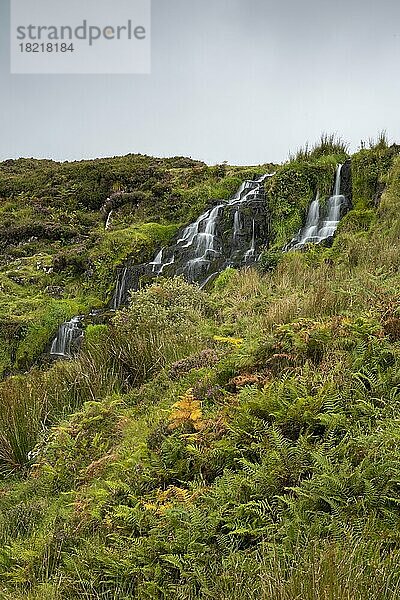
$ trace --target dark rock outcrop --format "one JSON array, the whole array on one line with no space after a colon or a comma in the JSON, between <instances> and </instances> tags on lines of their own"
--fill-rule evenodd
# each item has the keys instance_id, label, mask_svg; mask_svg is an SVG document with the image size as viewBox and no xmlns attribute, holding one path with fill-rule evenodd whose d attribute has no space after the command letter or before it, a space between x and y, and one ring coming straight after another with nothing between
<instances>
[{"instance_id":1,"label":"dark rock outcrop","mask_svg":"<svg viewBox=\"0 0 400 600\"><path fill-rule=\"evenodd\" d=\"M346 203L348 207L352 207L352 176L351 161L349 158L343 165L341 171L341 175L340 192L346 199Z\"/></svg>"},{"instance_id":2,"label":"dark rock outcrop","mask_svg":"<svg viewBox=\"0 0 400 600\"><path fill-rule=\"evenodd\" d=\"M227 266L238 267L252 264L257 261L261 251L268 242L269 230L269 217L264 190L264 180L270 175L264 175L253 181L245 181L235 195L228 201L213 201L207 210L197 220L178 232L171 244L161 250L150 263L139 265L132 264L128 262L118 271L117 282L112 301L112 308L116 309L127 302L130 290L137 290L141 284L158 276L171 276L183 275L189 282L197 282L203 287Z\"/></svg>"}]
</instances>

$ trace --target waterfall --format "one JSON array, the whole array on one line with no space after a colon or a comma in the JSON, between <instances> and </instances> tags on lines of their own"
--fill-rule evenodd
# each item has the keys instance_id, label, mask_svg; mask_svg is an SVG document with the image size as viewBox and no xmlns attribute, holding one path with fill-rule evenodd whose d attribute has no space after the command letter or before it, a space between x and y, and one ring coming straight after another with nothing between
<instances>
[{"instance_id":1,"label":"waterfall","mask_svg":"<svg viewBox=\"0 0 400 600\"><path fill-rule=\"evenodd\" d=\"M107 219L105 225L105 230L108 230L110 226L111 222L111 218L113 213L113 210L109 210L111 211L108 214Z\"/></svg>"},{"instance_id":2,"label":"waterfall","mask_svg":"<svg viewBox=\"0 0 400 600\"><path fill-rule=\"evenodd\" d=\"M320 218L320 205L319 192L317 192L316 198L311 204L308 213L305 227L301 231L301 236L300 243L315 236L318 236L318 230Z\"/></svg>"},{"instance_id":3,"label":"waterfall","mask_svg":"<svg viewBox=\"0 0 400 600\"><path fill-rule=\"evenodd\" d=\"M117 310L121 305L127 290L127 283L128 267L124 267L124 268L120 273L118 277L112 303L112 309Z\"/></svg>"},{"instance_id":4,"label":"waterfall","mask_svg":"<svg viewBox=\"0 0 400 600\"><path fill-rule=\"evenodd\" d=\"M255 221L253 218L252 227L252 238L251 245L250 249L246 252L244 258L245 264L249 264L249 263L254 261L256 257L256 250L255 243L256 245L255 228Z\"/></svg>"},{"instance_id":5,"label":"waterfall","mask_svg":"<svg viewBox=\"0 0 400 600\"><path fill-rule=\"evenodd\" d=\"M215 252L216 231L219 213L223 205L218 205L212 209L208 217L204 221L204 232L198 232L196 236L196 241L195 258L207 258L207 252Z\"/></svg>"},{"instance_id":6,"label":"waterfall","mask_svg":"<svg viewBox=\"0 0 400 600\"><path fill-rule=\"evenodd\" d=\"M226 204L220 204L200 215L196 221L185 228L176 243L177 248L182 254L186 253L188 255L183 273L192 281L196 280L203 270L221 255L218 245L217 227L225 208L236 205L240 206L259 197L263 199L263 184L266 178L274 174L265 174L255 180L245 180ZM166 266L173 264L176 259L174 254L171 260L167 258L160 252L149 264L152 268L152 272L160 274ZM233 238L236 239L241 228L240 208L235 211L233 230Z\"/></svg>"},{"instance_id":7,"label":"waterfall","mask_svg":"<svg viewBox=\"0 0 400 600\"><path fill-rule=\"evenodd\" d=\"M160 269L159 274L162 274L163 270L167 267L174 264L175 260L175 256L173 255L172 255L171 259L166 262L162 264Z\"/></svg>"},{"instance_id":8,"label":"waterfall","mask_svg":"<svg viewBox=\"0 0 400 600\"><path fill-rule=\"evenodd\" d=\"M191 246L195 237L199 231L200 224L209 216L210 212L209 210L203 214L193 223L186 227L183 232L182 236L177 242L178 246L179 245L184 243L183 248L187 248Z\"/></svg>"},{"instance_id":9,"label":"waterfall","mask_svg":"<svg viewBox=\"0 0 400 600\"><path fill-rule=\"evenodd\" d=\"M339 164L337 168L335 181L334 192L334 196L338 196L340 195L341 187L341 174L343 166L342 164Z\"/></svg>"},{"instance_id":10,"label":"waterfall","mask_svg":"<svg viewBox=\"0 0 400 600\"><path fill-rule=\"evenodd\" d=\"M247 181L244 181L236 192L232 197L230 200L230 202L234 202L235 201L240 200L241 197L246 187L249 183L249 181L245 180Z\"/></svg>"},{"instance_id":11,"label":"waterfall","mask_svg":"<svg viewBox=\"0 0 400 600\"><path fill-rule=\"evenodd\" d=\"M289 243L284 249L284 251L301 249L308 244L313 243L320 243L333 237L337 229L343 209L346 205L346 197L340 194L341 188L341 177L342 165L340 164L337 168L335 176L333 195L329 197L324 208L321 208L318 192L316 198L310 205L305 225Z\"/></svg>"},{"instance_id":12,"label":"waterfall","mask_svg":"<svg viewBox=\"0 0 400 600\"><path fill-rule=\"evenodd\" d=\"M163 263L163 256L164 248L162 248L158 254L156 256L153 261L148 264L153 267L152 268L153 273L157 273L161 270Z\"/></svg>"},{"instance_id":13,"label":"waterfall","mask_svg":"<svg viewBox=\"0 0 400 600\"><path fill-rule=\"evenodd\" d=\"M164 259L163 257L165 248L163 248L157 255L153 261L148 264L152 267L152 273L159 275L161 275L165 267L167 267L173 264L175 260L174 254L170 259Z\"/></svg>"},{"instance_id":14,"label":"waterfall","mask_svg":"<svg viewBox=\"0 0 400 600\"><path fill-rule=\"evenodd\" d=\"M206 222L205 233L208 235L215 236L216 229L217 223L217 218L219 214L220 210L223 206L222 204L219 205L213 208Z\"/></svg>"},{"instance_id":15,"label":"waterfall","mask_svg":"<svg viewBox=\"0 0 400 600\"><path fill-rule=\"evenodd\" d=\"M216 233L218 220L223 204L215 206L202 221L204 229L204 231L200 231L195 235L196 243L194 250L194 256L188 260L184 271L189 281L195 281L201 273L209 267L214 256L220 254L216 248L217 238Z\"/></svg>"},{"instance_id":16,"label":"waterfall","mask_svg":"<svg viewBox=\"0 0 400 600\"><path fill-rule=\"evenodd\" d=\"M258 194L262 193L262 185L266 178L271 176L274 174L265 174L258 179L253 181L251 180L247 180L241 185L239 189L232 197L227 204L230 205L243 204L248 201L252 198L256 198Z\"/></svg>"},{"instance_id":17,"label":"waterfall","mask_svg":"<svg viewBox=\"0 0 400 600\"><path fill-rule=\"evenodd\" d=\"M252 200L257 200L258 196L263 201L264 197L262 185L266 179L275 175L275 172L265 174L253 181L251 180L246 180L240 187L238 191L232 197L228 203L228 206L237 205L238 207L235 212L234 216L233 231L233 240L235 243L242 229L242 222L240 209L241 205ZM245 259L249 257L254 245L253 254L255 253L255 241L251 249L245 253ZM253 238L254 236L254 221L253 223Z\"/></svg>"},{"instance_id":18,"label":"waterfall","mask_svg":"<svg viewBox=\"0 0 400 600\"><path fill-rule=\"evenodd\" d=\"M327 217L318 233L318 235L321 240L326 239L334 235L338 226L340 218L341 207L343 202L344 197L339 195L331 197L328 201L328 208Z\"/></svg>"},{"instance_id":19,"label":"waterfall","mask_svg":"<svg viewBox=\"0 0 400 600\"><path fill-rule=\"evenodd\" d=\"M83 337L83 332L80 325L82 318L81 316L76 316L69 321L62 324L59 328L56 338L53 340L50 352L51 355L66 358L70 358L78 351L80 343Z\"/></svg>"},{"instance_id":20,"label":"waterfall","mask_svg":"<svg viewBox=\"0 0 400 600\"><path fill-rule=\"evenodd\" d=\"M241 224L240 211L238 208L235 212L234 219L233 235L233 239L235 242L241 230Z\"/></svg>"},{"instance_id":21,"label":"waterfall","mask_svg":"<svg viewBox=\"0 0 400 600\"><path fill-rule=\"evenodd\" d=\"M318 232L318 236L322 239L326 239L333 236L339 224L341 212L341 208L345 200L344 196L340 194L341 190L341 177L342 165L339 165L337 170L333 195L328 199L326 220L323 221L321 229Z\"/></svg>"},{"instance_id":22,"label":"waterfall","mask_svg":"<svg viewBox=\"0 0 400 600\"><path fill-rule=\"evenodd\" d=\"M266 207L264 193L264 181L274 174L266 174L253 180L245 180L229 200L208 209L193 222L182 229L175 242L159 251L149 264L125 267L119 273L112 301L112 308L117 309L126 301L128 291L139 286L139 278L142 274L149 278L160 275L168 267L167 276L183 275L187 280L203 285L228 265L238 267L256 260L257 237L261 236L260 241L264 242L268 231ZM248 242L251 234L250 250Z\"/></svg>"}]
</instances>

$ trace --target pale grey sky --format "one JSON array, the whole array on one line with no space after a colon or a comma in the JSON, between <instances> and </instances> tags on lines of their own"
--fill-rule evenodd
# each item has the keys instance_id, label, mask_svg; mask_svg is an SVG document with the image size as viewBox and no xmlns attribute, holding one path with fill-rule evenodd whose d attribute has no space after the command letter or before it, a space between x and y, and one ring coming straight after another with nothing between
<instances>
[{"instance_id":1,"label":"pale grey sky","mask_svg":"<svg viewBox=\"0 0 400 600\"><path fill-rule=\"evenodd\" d=\"M400 0L287 0L282 2L266 0L152 0L152 75L9 75L9 1L0 0L0 160L22 156L46 157L67 160L141 152L158 156L187 155L212 164L226 160L233 164L253 164L286 159L289 151L317 139L322 131L336 132L356 148L360 141L386 129L391 139L400 141Z\"/></svg>"}]
</instances>

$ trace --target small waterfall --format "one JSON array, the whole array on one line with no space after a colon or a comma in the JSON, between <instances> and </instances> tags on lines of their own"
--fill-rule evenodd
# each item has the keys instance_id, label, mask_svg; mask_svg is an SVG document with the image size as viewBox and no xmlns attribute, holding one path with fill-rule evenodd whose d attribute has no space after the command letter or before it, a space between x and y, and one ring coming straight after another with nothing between
<instances>
[{"instance_id":1,"label":"small waterfall","mask_svg":"<svg viewBox=\"0 0 400 600\"><path fill-rule=\"evenodd\" d=\"M261 237L260 241L265 242L268 230L268 220L264 192L264 180L274 174L266 174L254 180L245 180L228 201L217 205L207 210L194 221L183 229L175 242L159 251L152 261L144 265L124 267L119 273L112 301L112 308L116 309L126 302L128 291L132 289L138 289L141 275L149 278L160 275L168 267L167 276L182 275L188 280L203 285L227 266L231 265L237 267L254 262L256 258L257 237ZM249 249L250 231L251 233L251 244Z\"/></svg>"},{"instance_id":2,"label":"small waterfall","mask_svg":"<svg viewBox=\"0 0 400 600\"><path fill-rule=\"evenodd\" d=\"M173 254L171 258L164 258L164 254L165 248L162 248L156 256L153 261L148 264L152 267L152 273L159 275L161 275L164 269L165 268L173 264L175 260L175 256Z\"/></svg>"},{"instance_id":3,"label":"small waterfall","mask_svg":"<svg viewBox=\"0 0 400 600\"><path fill-rule=\"evenodd\" d=\"M56 338L53 340L50 352L50 355L67 358L71 358L79 349L80 344L83 337L83 333L80 323L81 325L82 316L77 316L69 321L62 324L59 328Z\"/></svg>"},{"instance_id":4,"label":"small waterfall","mask_svg":"<svg viewBox=\"0 0 400 600\"><path fill-rule=\"evenodd\" d=\"M213 261L221 255L218 245L217 226L226 207L238 205L234 218L233 235L235 241L242 226L240 212L240 206L258 197L263 198L263 181L274 174L265 174L255 180L245 180L227 204L220 204L200 215L196 221L185 228L176 243L180 252L188 255L183 273L187 275L190 281L196 281L201 274ZM160 274L166 266L173 264L177 260L174 254L171 259L166 258L160 251L153 261L149 263L153 273Z\"/></svg>"},{"instance_id":5,"label":"small waterfall","mask_svg":"<svg viewBox=\"0 0 400 600\"><path fill-rule=\"evenodd\" d=\"M319 192L317 193L316 199L311 203L308 213L305 227L301 231L301 237L299 243L304 243L304 241L318 235L318 231L320 218L320 205Z\"/></svg>"},{"instance_id":6,"label":"small waterfall","mask_svg":"<svg viewBox=\"0 0 400 600\"><path fill-rule=\"evenodd\" d=\"M196 236L196 241L195 258L207 257L207 252L215 252L216 231L220 210L223 205L218 205L212 209L209 215L204 222L205 225L204 232L198 232Z\"/></svg>"},{"instance_id":7,"label":"small waterfall","mask_svg":"<svg viewBox=\"0 0 400 600\"><path fill-rule=\"evenodd\" d=\"M237 209L234 216L233 238L234 242L235 242L241 230L241 222L240 211L241 210Z\"/></svg>"},{"instance_id":8,"label":"small waterfall","mask_svg":"<svg viewBox=\"0 0 400 600\"><path fill-rule=\"evenodd\" d=\"M343 166L342 164L339 164L337 168L335 181L334 192L334 196L338 196L340 195L341 187L341 174Z\"/></svg>"},{"instance_id":9,"label":"small waterfall","mask_svg":"<svg viewBox=\"0 0 400 600\"><path fill-rule=\"evenodd\" d=\"M341 174L343 165L339 165L337 170L333 195L328 199L326 220L323 221L322 226L317 235L322 239L326 239L334 235L338 226L340 219L342 206L345 201L345 197L340 194L341 190Z\"/></svg>"},{"instance_id":10,"label":"small waterfall","mask_svg":"<svg viewBox=\"0 0 400 600\"><path fill-rule=\"evenodd\" d=\"M235 193L230 200L231 203L240 199L249 182L247 180L243 182L239 188Z\"/></svg>"},{"instance_id":11,"label":"small waterfall","mask_svg":"<svg viewBox=\"0 0 400 600\"><path fill-rule=\"evenodd\" d=\"M159 274L162 274L163 270L167 267L174 264L175 260L175 256L173 254L171 258L171 259L166 262L162 264L160 269Z\"/></svg>"},{"instance_id":12,"label":"small waterfall","mask_svg":"<svg viewBox=\"0 0 400 600\"><path fill-rule=\"evenodd\" d=\"M228 203L228 205L238 205L243 204L253 198L256 198L261 191L262 184L265 179L264 175L263 177L253 181L247 180L243 183L236 194L234 194Z\"/></svg>"},{"instance_id":13,"label":"small waterfall","mask_svg":"<svg viewBox=\"0 0 400 600\"><path fill-rule=\"evenodd\" d=\"M339 223L340 218L340 214L342 203L343 197L339 196L332 196L328 201L328 208L327 217L318 233L318 237L322 240L333 236L335 233Z\"/></svg>"},{"instance_id":14,"label":"small waterfall","mask_svg":"<svg viewBox=\"0 0 400 600\"><path fill-rule=\"evenodd\" d=\"M128 288L127 283L128 267L124 267L124 268L119 274L117 281L116 287L114 293L112 304L112 309L117 310L121 305Z\"/></svg>"},{"instance_id":15,"label":"small waterfall","mask_svg":"<svg viewBox=\"0 0 400 600\"><path fill-rule=\"evenodd\" d=\"M207 217L200 222L204 222L204 232L199 231L195 236L196 242L194 252L194 256L188 260L185 268L185 272L189 281L196 281L203 271L208 269L214 257L213 255L218 255L219 253L216 247L217 239L216 233L219 216L224 205L221 204L216 206L209 212Z\"/></svg>"},{"instance_id":16,"label":"small waterfall","mask_svg":"<svg viewBox=\"0 0 400 600\"><path fill-rule=\"evenodd\" d=\"M200 224L205 220L206 220L210 213L209 209L203 214L193 223L186 227L183 232L182 237L177 241L177 245L182 245L183 248L187 248L191 246L195 237L199 233Z\"/></svg>"},{"instance_id":17,"label":"small waterfall","mask_svg":"<svg viewBox=\"0 0 400 600\"><path fill-rule=\"evenodd\" d=\"M255 225L255 221L253 218L252 227L252 237L251 246L249 250L245 253L244 260L246 265L250 263L255 261L256 257L256 246Z\"/></svg>"},{"instance_id":18,"label":"small waterfall","mask_svg":"<svg viewBox=\"0 0 400 600\"><path fill-rule=\"evenodd\" d=\"M159 273L162 267L163 263L163 256L164 248L162 248L158 254L156 256L153 261L148 264L153 267L152 268L152 272L155 273Z\"/></svg>"},{"instance_id":19,"label":"small waterfall","mask_svg":"<svg viewBox=\"0 0 400 600\"><path fill-rule=\"evenodd\" d=\"M217 220L220 210L223 206L222 204L219 205L213 208L206 222L205 233L208 235L215 236L217 223Z\"/></svg>"},{"instance_id":20,"label":"small waterfall","mask_svg":"<svg viewBox=\"0 0 400 600\"><path fill-rule=\"evenodd\" d=\"M333 237L337 229L343 209L346 204L346 197L340 194L341 188L341 177L342 165L338 165L336 172L333 194L327 201L325 208L322 211L318 192L316 199L311 204L309 209L305 226L300 229L298 233L284 249L286 251L300 249L311 243L319 243Z\"/></svg>"},{"instance_id":21,"label":"small waterfall","mask_svg":"<svg viewBox=\"0 0 400 600\"><path fill-rule=\"evenodd\" d=\"M111 223L111 219L113 212L113 210L109 210L111 211L108 214L107 219L105 225L105 229L106 231L109 230Z\"/></svg>"}]
</instances>

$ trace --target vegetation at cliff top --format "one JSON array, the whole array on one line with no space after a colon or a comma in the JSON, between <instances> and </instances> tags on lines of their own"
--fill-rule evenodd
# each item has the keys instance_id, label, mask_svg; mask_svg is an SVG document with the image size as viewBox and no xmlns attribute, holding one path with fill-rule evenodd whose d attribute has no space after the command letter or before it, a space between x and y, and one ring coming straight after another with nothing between
<instances>
[{"instance_id":1,"label":"vegetation at cliff top","mask_svg":"<svg viewBox=\"0 0 400 600\"><path fill-rule=\"evenodd\" d=\"M3 237L0 310L2 339L15 340L14 357L4 345L4 363L10 371L24 364L31 369L0 382L0 598L7 600L125 600L129 599L308 600L394 600L400 593L400 458L399 454L400 390L400 150L381 142L352 156L354 207L342 221L333 245L284 254L279 250L296 230L317 187L328 194L337 162L346 159L344 146L330 155L328 138L322 152L311 150L281 166L265 186L271 213L272 240L259 269L224 270L208 293L178 278L160 280L132 295L130 304L105 323L88 325L83 348L77 359L35 366L37 346L60 320L86 306L106 303L113 268L129 254L143 261L184 222L196 216L188 209L195 197L197 213L213 195L228 197L242 177L261 172L258 168L209 167L183 159L158 160L147 157L129 157L68 165L31 161L0 165L1 212L11 227L20 227L23 216L28 234L15 244ZM99 211L109 197L116 214L113 228L104 232L104 215ZM36 206L50 208L38 218L47 234L31 235ZM169 191L157 196L158 184L169 185ZM129 188L129 171L134 168L136 180ZM62 193L72 204L62 209ZM95 179L99 187L85 195ZM40 252L43 268L35 268ZM55 298L55 286L64 288Z\"/></svg>"}]
</instances>

